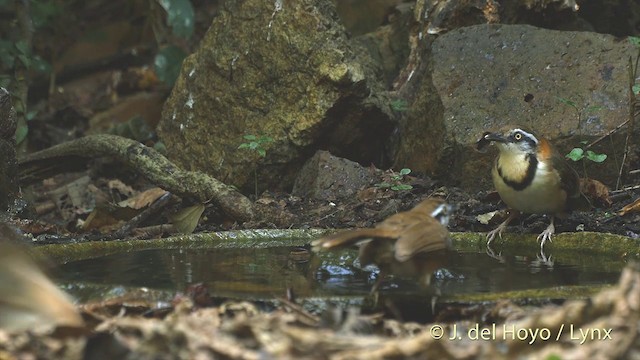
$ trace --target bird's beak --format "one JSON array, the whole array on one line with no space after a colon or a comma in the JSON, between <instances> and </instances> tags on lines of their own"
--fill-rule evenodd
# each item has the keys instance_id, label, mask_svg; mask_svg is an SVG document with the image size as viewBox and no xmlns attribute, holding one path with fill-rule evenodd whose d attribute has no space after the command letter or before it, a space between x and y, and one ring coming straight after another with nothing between
<instances>
[{"instance_id":1,"label":"bird's beak","mask_svg":"<svg viewBox=\"0 0 640 360\"><path fill-rule=\"evenodd\" d=\"M489 144L493 141L499 142L502 143L506 143L507 139L502 135L497 133L485 132L477 142L476 145L476 150L482 153L486 152L486 149Z\"/></svg>"},{"instance_id":2,"label":"bird's beak","mask_svg":"<svg viewBox=\"0 0 640 360\"><path fill-rule=\"evenodd\" d=\"M488 142L493 141L505 143L507 142L507 138L506 138L502 135L497 133L493 133L487 132L485 133L484 133L481 140L490 141Z\"/></svg>"}]
</instances>

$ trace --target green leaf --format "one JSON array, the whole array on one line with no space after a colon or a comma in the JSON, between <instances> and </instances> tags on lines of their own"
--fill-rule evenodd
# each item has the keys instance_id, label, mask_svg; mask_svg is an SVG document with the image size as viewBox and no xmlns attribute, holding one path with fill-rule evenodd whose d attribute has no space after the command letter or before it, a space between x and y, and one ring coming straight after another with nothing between
<instances>
[{"instance_id":1,"label":"green leaf","mask_svg":"<svg viewBox=\"0 0 640 360\"><path fill-rule=\"evenodd\" d=\"M166 156L167 154L167 150L166 145L161 141L157 141L153 146L154 149L162 154Z\"/></svg>"},{"instance_id":2,"label":"green leaf","mask_svg":"<svg viewBox=\"0 0 640 360\"><path fill-rule=\"evenodd\" d=\"M266 155L266 150L262 148L258 148L257 150L258 154L262 157L265 157Z\"/></svg>"},{"instance_id":3,"label":"green leaf","mask_svg":"<svg viewBox=\"0 0 640 360\"><path fill-rule=\"evenodd\" d=\"M249 148L249 144L247 143L243 143L239 145L238 148L239 149L244 149Z\"/></svg>"},{"instance_id":4,"label":"green leaf","mask_svg":"<svg viewBox=\"0 0 640 360\"><path fill-rule=\"evenodd\" d=\"M154 67L159 79L172 87L179 75L183 60L186 56L186 53L181 49L172 45L164 48L159 51L154 60Z\"/></svg>"},{"instance_id":5,"label":"green leaf","mask_svg":"<svg viewBox=\"0 0 640 360\"><path fill-rule=\"evenodd\" d=\"M606 154L598 154L590 150L589 150L585 153L587 154L586 157L590 160L597 163L601 163L606 160L607 156Z\"/></svg>"},{"instance_id":6,"label":"green leaf","mask_svg":"<svg viewBox=\"0 0 640 360\"><path fill-rule=\"evenodd\" d=\"M27 43L24 41L20 40L15 43L15 46L19 53L23 55L29 55L30 52Z\"/></svg>"},{"instance_id":7,"label":"green leaf","mask_svg":"<svg viewBox=\"0 0 640 360\"><path fill-rule=\"evenodd\" d=\"M390 183L386 182L383 182L375 184L376 187L381 188L388 188L392 186Z\"/></svg>"},{"instance_id":8,"label":"green leaf","mask_svg":"<svg viewBox=\"0 0 640 360\"><path fill-rule=\"evenodd\" d=\"M25 114L25 118L28 122L29 121L35 118L38 113L38 110L31 110Z\"/></svg>"},{"instance_id":9,"label":"green leaf","mask_svg":"<svg viewBox=\"0 0 640 360\"><path fill-rule=\"evenodd\" d=\"M23 142L21 141L24 141L28 134L28 126L26 125L22 125L24 126L18 126L15 133L16 140L16 144L19 144Z\"/></svg>"},{"instance_id":10,"label":"green leaf","mask_svg":"<svg viewBox=\"0 0 640 360\"><path fill-rule=\"evenodd\" d=\"M182 209L169 217L176 231L183 234L189 234L194 231L205 208L204 204L198 204Z\"/></svg>"},{"instance_id":11,"label":"green leaf","mask_svg":"<svg viewBox=\"0 0 640 360\"><path fill-rule=\"evenodd\" d=\"M577 109L577 104L574 102L568 99L563 98L559 97L556 97L558 100L559 101L565 104L573 107Z\"/></svg>"},{"instance_id":12,"label":"green leaf","mask_svg":"<svg viewBox=\"0 0 640 360\"><path fill-rule=\"evenodd\" d=\"M254 141L256 140L256 136L255 135L247 134L249 135L245 135L242 137L246 140Z\"/></svg>"},{"instance_id":13,"label":"green leaf","mask_svg":"<svg viewBox=\"0 0 640 360\"><path fill-rule=\"evenodd\" d=\"M39 73L49 74L51 71L51 65L46 61L39 56L35 55L32 59L32 68L36 71L41 72Z\"/></svg>"},{"instance_id":14,"label":"green leaf","mask_svg":"<svg viewBox=\"0 0 640 360\"><path fill-rule=\"evenodd\" d=\"M632 36L628 37L629 42L634 45L640 47L640 37L639 37Z\"/></svg>"},{"instance_id":15,"label":"green leaf","mask_svg":"<svg viewBox=\"0 0 640 360\"><path fill-rule=\"evenodd\" d=\"M188 38L192 35L194 30L195 16L193 6L189 0L160 0L159 3L164 8L167 13L167 22L172 29L174 34L184 38Z\"/></svg>"},{"instance_id":16,"label":"green leaf","mask_svg":"<svg viewBox=\"0 0 640 360\"><path fill-rule=\"evenodd\" d=\"M399 174L403 176L407 175L411 173L411 169L407 168L404 168L400 170Z\"/></svg>"},{"instance_id":17,"label":"green leaf","mask_svg":"<svg viewBox=\"0 0 640 360\"><path fill-rule=\"evenodd\" d=\"M636 95L640 94L640 84L635 84L632 86L632 90L634 94L635 95Z\"/></svg>"},{"instance_id":18,"label":"green leaf","mask_svg":"<svg viewBox=\"0 0 640 360\"><path fill-rule=\"evenodd\" d=\"M584 150L580 148L573 148L566 156L566 158L570 159L573 161L578 161L584 158Z\"/></svg>"},{"instance_id":19,"label":"green leaf","mask_svg":"<svg viewBox=\"0 0 640 360\"><path fill-rule=\"evenodd\" d=\"M258 143L254 141L253 141L249 143L249 147L251 150L255 150L255 149L259 148L259 143Z\"/></svg>"},{"instance_id":20,"label":"green leaf","mask_svg":"<svg viewBox=\"0 0 640 360\"><path fill-rule=\"evenodd\" d=\"M398 184L391 187L391 189L395 191L404 191L413 189L412 185L404 184Z\"/></svg>"},{"instance_id":21,"label":"green leaf","mask_svg":"<svg viewBox=\"0 0 640 360\"><path fill-rule=\"evenodd\" d=\"M36 29L41 28L47 25L57 16L63 14L63 7L59 3L61 2L51 1L40 1L32 0L30 3L30 12L31 18L33 25Z\"/></svg>"},{"instance_id":22,"label":"green leaf","mask_svg":"<svg viewBox=\"0 0 640 360\"><path fill-rule=\"evenodd\" d=\"M593 105L595 106L590 106L585 109L588 112L592 112L602 110L605 108L601 106Z\"/></svg>"},{"instance_id":23,"label":"green leaf","mask_svg":"<svg viewBox=\"0 0 640 360\"><path fill-rule=\"evenodd\" d=\"M28 56L20 54L17 57L22 63L26 68L30 68L31 66L31 60Z\"/></svg>"},{"instance_id":24,"label":"green leaf","mask_svg":"<svg viewBox=\"0 0 640 360\"><path fill-rule=\"evenodd\" d=\"M15 59L16 51L12 42L4 40L0 40L0 63L6 68L13 68Z\"/></svg>"},{"instance_id":25,"label":"green leaf","mask_svg":"<svg viewBox=\"0 0 640 360\"><path fill-rule=\"evenodd\" d=\"M391 106L392 110L399 112L403 112L408 110L408 104L406 100L402 99L398 99L391 101Z\"/></svg>"}]
</instances>

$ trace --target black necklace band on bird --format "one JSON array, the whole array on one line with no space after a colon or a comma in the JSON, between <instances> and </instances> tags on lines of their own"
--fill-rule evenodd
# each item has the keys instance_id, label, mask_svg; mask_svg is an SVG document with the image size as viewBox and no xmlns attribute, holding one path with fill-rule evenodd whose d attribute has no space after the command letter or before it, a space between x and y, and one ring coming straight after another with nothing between
<instances>
[{"instance_id":1,"label":"black necklace band on bird","mask_svg":"<svg viewBox=\"0 0 640 360\"><path fill-rule=\"evenodd\" d=\"M512 180L505 177L500 166L497 164L497 171L500 177L501 177L505 184L517 191L523 190L529 186L532 182L536 172L538 161L536 157L531 154L526 154L526 160L528 161L528 165L526 173L522 180Z\"/></svg>"}]
</instances>

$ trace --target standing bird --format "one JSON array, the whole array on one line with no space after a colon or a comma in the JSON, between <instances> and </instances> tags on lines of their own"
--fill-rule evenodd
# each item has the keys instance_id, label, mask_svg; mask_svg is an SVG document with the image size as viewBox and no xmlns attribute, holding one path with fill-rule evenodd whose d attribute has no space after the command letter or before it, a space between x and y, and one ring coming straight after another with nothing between
<instances>
[{"instance_id":1,"label":"standing bird","mask_svg":"<svg viewBox=\"0 0 640 360\"><path fill-rule=\"evenodd\" d=\"M590 206L589 202L580 191L580 185L578 175L570 166L559 152L546 140L520 128L507 128L501 133L485 132L477 144L479 151L493 141L498 148L499 153L495 160L492 170L492 176L494 185L501 198L511 210L508 218L495 229L487 234L488 246L497 234L499 237L510 221L521 213L546 214L552 218L550 224L537 238L541 243L541 251L546 241L551 239L555 231L554 222L556 216L563 216L571 210L587 210Z\"/></svg>"},{"instance_id":2,"label":"standing bird","mask_svg":"<svg viewBox=\"0 0 640 360\"><path fill-rule=\"evenodd\" d=\"M384 274L390 273L400 275L418 276L424 284L428 285L432 272L442 266L444 258L443 252L450 248L447 226L453 207L447 204L441 199L429 198L416 205L413 209L395 214L378 224L373 228L348 230L324 237L312 242L314 250L338 249L359 244L359 257L362 267L374 263L380 270L382 279ZM376 289L379 284L377 282L372 291Z\"/></svg>"}]
</instances>

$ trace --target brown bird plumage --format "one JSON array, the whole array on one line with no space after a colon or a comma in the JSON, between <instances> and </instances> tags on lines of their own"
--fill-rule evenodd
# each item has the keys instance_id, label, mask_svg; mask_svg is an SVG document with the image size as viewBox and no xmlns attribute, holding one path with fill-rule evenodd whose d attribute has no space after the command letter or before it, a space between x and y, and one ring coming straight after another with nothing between
<instances>
[{"instance_id":1,"label":"brown bird plumage","mask_svg":"<svg viewBox=\"0 0 640 360\"><path fill-rule=\"evenodd\" d=\"M401 212L391 216L380 223L374 228L349 230L320 238L312 243L314 250L339 249L352 246L359 245L359 257L361 265L375 264L384 273L391 273L399 275L428 275L424 282L428 282L431 273L442 265L443 252L450 247L446 225L451 211L451 206L445 204L442 199L431 198L421 202L409 211ZM444 225L432 215L436 209L443 218Z\"/></svg>"},{"instance_id":2,"label":"brown bird plumage","mask_svg":"<svg viewBox=\"0 0 640 360\"><path fill-rule=\"evenodd\" d=\"M26 253L26 249L19 245L19 236L12 227L0 221L0 329L16 331L30 329L37 326L60 325L79 327L83 326L83 320L68 296L44 275Z\"/></svg>"},{"instance_id":3,"label":"brown bird plumage","mask_svg":"<svg viewBox=\"0 0 640 360\"><path fill-rule=\"evenodd\" d=\"M570 166L564 158L547 140L521 128L509 126L496 133L487 132L483 134L477 145L480 150L490 143L494 143L498 147L499 153L492 168L492 176L494 185L501 198L511 210L509 217L495 229L487 234L488 244L506 228L507 224L517 216L519 212L550 215L551 219L550 225L538 237L542 250L546 240L550 241L555 231L554 221L556 216L562 217L572 210L587 210L590 206L589 202L580 191L579 179L577 173Z\"/></svg>"}]
</instances>

